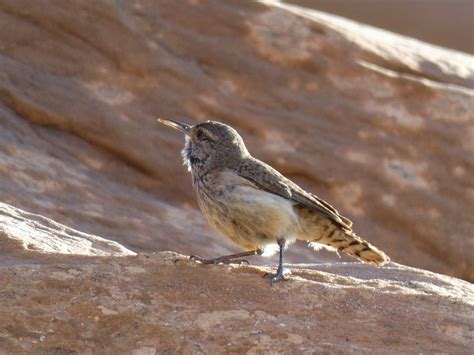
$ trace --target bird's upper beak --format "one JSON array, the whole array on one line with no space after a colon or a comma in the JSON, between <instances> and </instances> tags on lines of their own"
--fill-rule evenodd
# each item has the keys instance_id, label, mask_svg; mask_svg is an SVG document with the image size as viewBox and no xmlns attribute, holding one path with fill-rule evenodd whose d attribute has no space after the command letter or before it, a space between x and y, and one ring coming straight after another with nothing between
<instances>
[{"instance_id":1,"label":"bird's upper beak","mask_svg":"<svg viewBox=\"0 0 474 355\"><path fill-rule=\"evenodd\" d=\"M192 126L175 120L166 119L162 118L158 118L157 120L158 122L178 130L189 136L191 132Z\"/></svg>"}]
</instances>

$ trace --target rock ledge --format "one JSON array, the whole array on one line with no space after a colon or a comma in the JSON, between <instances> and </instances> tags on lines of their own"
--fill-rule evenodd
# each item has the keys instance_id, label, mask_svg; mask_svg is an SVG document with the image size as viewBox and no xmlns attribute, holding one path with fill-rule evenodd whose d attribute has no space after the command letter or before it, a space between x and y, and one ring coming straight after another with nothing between
<instances>
[{"instance_id":1,"label":"rock ledge","mask_svg":"<svg viewBox=\"0 0 474 355\"><path fill-rule=\"evenodd\" d=\"M71 353L124 352L139 354L152 354L173 351L180 353L221 353L225 351L257 353L269 353L284 350L290 352L352 352L468 352L473 343L473 286L465 281L395 264L380 268L355 263L292 265L293 274L290 280L272 286L262 276L270 268L249 266L207 266L189 261L185 256L170 252L122 257L79 257L50 254L39 261L2 267L0 274L0 350L9 353L25 352L67 354Z\"/></svg>"}]
</instances>

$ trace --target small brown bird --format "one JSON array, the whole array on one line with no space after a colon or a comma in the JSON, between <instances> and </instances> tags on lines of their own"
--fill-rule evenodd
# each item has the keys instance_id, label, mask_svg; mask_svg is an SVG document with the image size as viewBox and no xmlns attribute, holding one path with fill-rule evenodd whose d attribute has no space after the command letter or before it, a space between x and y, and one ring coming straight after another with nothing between
<instances>
[{"instance_id":1,"label":"small brown bird","mask_svg":"<svg viewBox=\"0 0 474 355\"><path fill-rule=\"evenodd\" d=\"M210 224L222 234L246 250L244 252L207 260L197 256L191 257L206 264L228 263L236 259L252 255L261 255L267 248L278 245L280 256L277 272L272 279L272 284L286 277L287 272L283 265L283 254L286 247L296 240L305 240L316 248L329 247L335 251L340 251L367 263L382 265L390 261L387 255L358 236L352 230L352 222L338 213L336 209L315 195L307 192L273 168L250 155L241 137L234 128L222 123L213 121L204 122L192 126L178 121L161 118L157 121L185 133L185 144L182 154L184 161L192 175L193 184L196 191L200 208Z\"/></svg>"}]
</instances>

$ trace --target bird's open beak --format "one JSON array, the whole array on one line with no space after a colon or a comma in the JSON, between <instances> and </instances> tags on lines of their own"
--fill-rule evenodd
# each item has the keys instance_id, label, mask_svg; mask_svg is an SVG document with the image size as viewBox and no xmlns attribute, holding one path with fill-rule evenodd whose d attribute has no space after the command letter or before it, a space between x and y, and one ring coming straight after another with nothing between
<instances>
[{"instance_id":1,"label":"bird's open beak","mask_svg":"<svg viewBox=\"0 0 474 355\"><path fill-rule=\"evenodd\" d=\"M158 122L178 130L182 132L187 135L190 135L192 127L193 126L174 120L166 119L162 118L158 118L157 120Z\"/></svg>"}]
</instances>

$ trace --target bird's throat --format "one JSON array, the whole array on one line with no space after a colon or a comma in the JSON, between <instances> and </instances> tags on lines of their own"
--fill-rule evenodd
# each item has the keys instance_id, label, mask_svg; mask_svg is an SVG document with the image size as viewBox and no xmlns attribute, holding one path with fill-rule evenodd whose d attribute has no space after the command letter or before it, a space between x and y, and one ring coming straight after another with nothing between
<instances>
[{"instance_id":1,"label":"bird's throat","mask_svg":"<svg viewBox=\"0 0 474 355\"><path fill-rule=\"evenodd\" d=\"M183 163L187 168L187 169L190 173L192 170L191 156L192 148L192 144L190 138L186 136L185 139L185 143L184 147L181 152L182 157L183 159Z\"/></svg>"}]
</instances>

